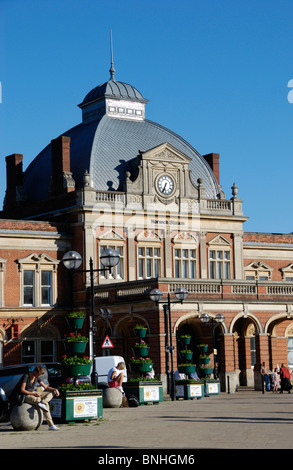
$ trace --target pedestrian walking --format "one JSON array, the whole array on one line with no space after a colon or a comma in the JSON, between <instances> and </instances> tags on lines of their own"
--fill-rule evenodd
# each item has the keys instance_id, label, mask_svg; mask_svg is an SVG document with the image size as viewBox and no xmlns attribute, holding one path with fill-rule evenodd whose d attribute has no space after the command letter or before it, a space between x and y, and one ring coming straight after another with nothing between
<instances>
[{"instance_id":1,"label":"pedestrian walking","mask_svg":"<svg viewBox=\"0 0 293 470\"><path fill-rule=\"evenodd\" d=\"M289 369L282 363L280 370L281 388L280 394L281 393L283 393L283 391L287 390L289 394L292 387L291 384L291 375Z\"/></svg>"},{"instance_id":2,"label":"pedestrian walking","mask_svg":"<svg viewBox=\"0 0 293 470\"><path fill-rule=\"evenodd\" d=\"M279 373L277 368L274 369L273 378L273 393L276 392L277 394L280 384L280 378Z\"/></svg>"}]
</instances>

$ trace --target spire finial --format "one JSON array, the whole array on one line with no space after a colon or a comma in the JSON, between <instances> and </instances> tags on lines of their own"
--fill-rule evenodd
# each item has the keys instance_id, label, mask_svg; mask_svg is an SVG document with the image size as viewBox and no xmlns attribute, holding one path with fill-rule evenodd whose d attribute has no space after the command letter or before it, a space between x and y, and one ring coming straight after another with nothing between
<instances>
[{"instance_id":1,"label":"spire finial","mask_svg":"<svg viewBox=\"0 0 293 470\"><path fill-rule=\"evenodd\" d=\"M113 52L112 35L112 30L110 30L110 40L111 56L111 66L109 71L111 76L110 80L111 80L115 81L115 70L113 62Z\"/></svg>"}]
</instances>

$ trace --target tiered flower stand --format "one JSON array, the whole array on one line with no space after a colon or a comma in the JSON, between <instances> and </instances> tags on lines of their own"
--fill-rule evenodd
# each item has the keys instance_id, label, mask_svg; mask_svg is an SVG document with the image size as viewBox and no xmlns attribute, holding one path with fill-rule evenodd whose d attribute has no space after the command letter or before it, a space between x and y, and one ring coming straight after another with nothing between
<instances>
[{"instance_id":1,"label":"tiered flower stand","mask_svg":"<svg viewBox=\"0 0 293 470\"><path fill-rule=\"evenodd\" d=\"M163 387L162 382L155 379L150 379L144 380L144 374L151 371L153 367L153 362L144 362L143 360L147 358L149 349L148 347L142 347L145 336L146 338L147 328L140 328L136 327L134 330L135 334L139 339L140 343L140 347L134 347L135 358L137 362L132 362L131 367L133 372L137 373L137 378L134 378L130 381L123 383L123 388L126 394L126 395L130 394L136 397L141 405L151 404L157 404L163 401ZM139 358L143 358L142 362L139 362Z\"/></svg>"}]
</instances>

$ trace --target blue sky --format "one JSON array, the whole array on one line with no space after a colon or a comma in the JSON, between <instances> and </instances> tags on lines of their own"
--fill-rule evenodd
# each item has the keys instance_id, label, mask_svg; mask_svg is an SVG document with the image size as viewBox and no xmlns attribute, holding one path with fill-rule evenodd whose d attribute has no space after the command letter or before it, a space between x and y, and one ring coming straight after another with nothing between
<instances>
[{"instance_id":1,"label":"blue sky","mask_svg":"<svg viewBox=\"0 0 293 470\"><path fill-rule=\"evenodd\" d=\"M220 153L220 179L227 199L231 198L231 187L235 181L239 189L238 195L243 201L244 214L250 218L244 225L245 231L288 233L293 232L291 216L292 197L293 141L292 137L293 105L290 95L289 81L293 79L293 2L285 0L146 0L113 0L109 2L96 0L0 0L0 80L2 87L2 97L0 105L0 208L5 194L6 176L5 156L21 152L24 156L24 170L39 152L53 139L81 121L81 111L77 106L91 89L108 80L110 64L109 30L113 30L114 60L117 80L132 84L149 100L146 109L147 118L166 126L186 139L202 154L213 152Z\"/></svg>"}]
</instances>

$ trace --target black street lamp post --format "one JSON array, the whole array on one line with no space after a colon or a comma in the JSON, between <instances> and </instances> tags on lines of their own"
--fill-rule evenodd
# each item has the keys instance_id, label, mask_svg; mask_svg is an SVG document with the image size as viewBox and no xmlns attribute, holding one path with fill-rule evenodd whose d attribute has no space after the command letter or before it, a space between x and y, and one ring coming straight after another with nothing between
<instances>
[{"instance_id":1,"label":"black street lamp post","mask_svg":"<svg viewBox=\"0 0 293 470\"><path fill-rule=\"evenodd\" d=\"M106 270L111 271L112 267L116 266L120 260L120 255L113 248L108 248L103 251L100 256L100 261L104 268L97 269L93 269L93 261L90 257L89 264L89 270L78 270L82 263L82 257L77 251L70 251L65 254L62 259L64 266L74 274L77 273L90 273L90 286L91 306L89 316L89 352L90 358L93 362L92 382L97 388L97 376L95 364L95 355L94 338L96 330L95 315L94 281L94 273L96 272L100 273Z\"/></svg>"},{"instance_id":2,"label":"black street lamp post","mask_svg":"<svg viewBox=\"0 0 293 470\"><path fill-rule=\"evenodd\" d=\"M176 288L175 295L178 301L171 301L169 292L167 297L167 301L161 301L163 293L159 289L155 289L151 290L150 295L150 299L158 304L161 303L163 304L165 327L165 340L166 362L167 386L167 390L172 400L172 401L176 400L175 391L176 389L175 384L174 363L173 359L174 353L174 347L172 344L171 312L171 303L182 303L187 298L188 294L187 289L183 288ZM171 373L169 370L169 353L171 356Z\"/></svg>"}]
</instances>

